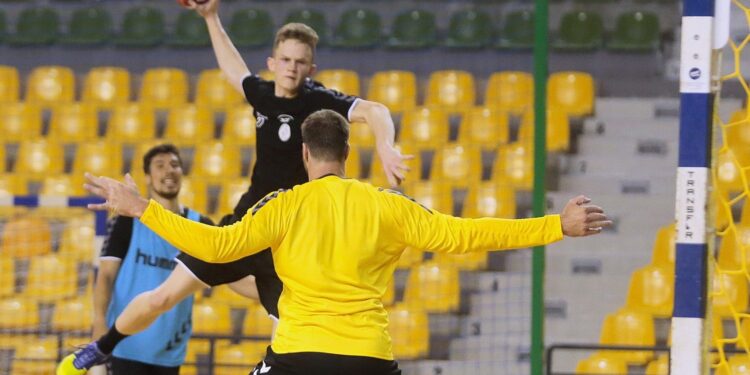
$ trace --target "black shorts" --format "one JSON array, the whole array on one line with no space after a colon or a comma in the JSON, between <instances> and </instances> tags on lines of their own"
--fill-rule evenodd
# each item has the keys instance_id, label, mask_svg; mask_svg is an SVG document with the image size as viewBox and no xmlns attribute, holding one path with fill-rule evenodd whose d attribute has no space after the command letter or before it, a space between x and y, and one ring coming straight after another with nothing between
<instances>
[{"instance_id":1,"label":"black shorts","mask_svg":"<svg viewBox=\"0 0 750 375\"><path fill-rule=\"evenodd\" d=\"M245 257L229 263L209 263L183 253L176 258L182 263L202 282L212 287L237 281L250 275L254 275L260 301L268 313L278 318L279 314L277 305L283 286L275 270L271 250L265 249L259 253ZM243 215L238 216L236 212L245 212L261 198L253 194L251 190L243 195L240 201L235 209L235 214L225 216L218 225L225 226L241 220Z\"/></svg>"},{"instance_id":2,"label":"black shorts","mask_svg":"<svg viewBox=\"0 0 750 375\"><path fill-rule=\"evenodd\" d=\"M179 375L179 366L175 367L168 367L155 365L114 357L110 358L110 368L112 375L131 375L135 374L142 375Z\"/></svg>"},{"instance_id":3,"label":"black shorts","mask_svg":"<svg viewBox=\"0 0 750 375\"><path fill-rule=\"evenodd\" d=\"M370 357L342 355L314 352L307 352L280 354L274 353L269 345L265 358L251 371L250 375L264 374L269 375L394 375L400 375L401 371L398 367L398 363L392 360L386 360Z\"/></svg>"}]
</instances>

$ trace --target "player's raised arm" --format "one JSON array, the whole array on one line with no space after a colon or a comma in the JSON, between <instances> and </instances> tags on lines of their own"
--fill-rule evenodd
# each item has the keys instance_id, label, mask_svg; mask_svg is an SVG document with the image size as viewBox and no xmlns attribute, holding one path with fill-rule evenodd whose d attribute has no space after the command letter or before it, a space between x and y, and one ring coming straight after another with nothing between
<instances>
[{"instance_id":1,"label":"player's raised arm","mask_svg":"<svg viewBox=\"0 0 750 375\"><path fill-rule=\"evenodd\" d=\"M205 19L213 48L218 64L220 68L234 88L241 93L245 93L242 87L242 79L251 73L240 54L225 31L222 25L218 14L219 0L209 0L202 4L198 4L191 0L189 0L188 7L196 10Z\"/></svg>"}]
</instances>

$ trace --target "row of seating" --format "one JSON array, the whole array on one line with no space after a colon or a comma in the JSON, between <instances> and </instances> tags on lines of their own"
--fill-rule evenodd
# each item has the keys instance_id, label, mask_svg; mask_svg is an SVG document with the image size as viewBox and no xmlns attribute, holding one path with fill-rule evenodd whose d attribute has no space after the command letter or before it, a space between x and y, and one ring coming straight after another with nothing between
<instances>
[{"instance_id":1,"label":"row of seating","mask_svg":"<svg viewBox=\"0 0 750 375\"><path fill-rule=\"evenodd\" d=\"M362 48L383 45L390 48L401 49L427 48L440 45L450 48L481 48L491 46L499 48L532 48L534 41L534 12L529 10L514 11L505 15L502 23L497 23L490 13L476 8L458 11L452 14L448 28L444 33L437 27L435 13L425 9L407 10L397 15L390 25L390 33L385 37L383 20L378 12L367 8L353 8L344 12L330 32L324 11L308 8L291 11L283 22L301 22L309 25L319 33L321 45L345 48ZM182 11L175 22L172 33L168 33L164 14L157 7L137 6L126 11L121 22L119 33L115 34L112 25L112 15L103 7L85 7L74 12L69 22L67 34L60 34L60 16L54 8L38 7L25 9L18 15L15 32L6 37L8 43L15 46L48 45L57 42L73 45L99 45L111 42L118 46L149 48L165 43L174 47L206 47L210 45L210 38L204 20L195 11ZM619 51L651 51L658 47L660 35L659 16L653 12L628 11L619 15L606 45L608 49ZM592 11L576 10L561 15L559 30L552 46L562 50L591 50L601 47L606 33L601 15ZM258 7L235 11L227 25L229 34L236 46L253 48L269 46L273 39L276 26L269 12ZM5 16L0 12L0 36L6 28Z\"/></svg>"},{"instance_id":2,"label":"row of seating","mask_svg":"<svg viewBox=\"0 0 750 375\"><path fill-rule=\"evenodd\" d=\"M477 103L477 80L470 72L458 70L434 71L428 78L424 95L424 106L437 106L450 114L472 109ZM548 81L548 106L562 111L570 116L589 116L594 111L595 83L592 76L584 72L564 71L550 74ZM58 66L40 66L32 71L25 83L25 102L43 107L72 102L76 101L76 76L70 68ZM531 110L533 101L533 78L529 73L514 71L494 72L488 79L484 96L485 106L518 115ZM187 104L190 91L188 74L184 70L172 68L153 68L144 72L137 99L155 109L167 109ZM102 110L110 110L119 105L126 105L131 99L131 75L125 68L109 67L92 68L86 75L80 101ZM394 114L417 108L418 88L415 74L407 71L383 71L372 75L365 98L386 104ZM244 102L244 98L224 78L220 70L201 71L194 90L193 103L212 110L228 110ZM314 77L326 86L351 95L361 96L361 79L358 73L348 70L323 70ZM19 102L21 82L17 68L0 65L0 102L10 103ZM260 72L263 78L273 79L272 72ZM22 111L20 108L3 110L12 113ZM34 111L27 116L35 116Z\"/></svg>"}]
</instances>

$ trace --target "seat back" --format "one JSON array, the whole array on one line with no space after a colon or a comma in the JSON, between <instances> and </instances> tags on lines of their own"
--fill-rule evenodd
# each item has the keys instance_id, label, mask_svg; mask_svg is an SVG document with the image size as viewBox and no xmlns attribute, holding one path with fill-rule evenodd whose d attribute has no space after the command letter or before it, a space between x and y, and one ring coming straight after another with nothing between
<instances>
[{"instance_id":1,"label":"seat back","mask_svg":"<svg viewBox=\"0 0 750 375\"><path fill-rule=\"evenodd\" d=\"M186 72L180 69L170 68L153 68L147 70L144 75L139 95L140 102L151 106L156 109L168 109L182 105L187 102L188 94L188 78Z\"/></svg>"},{"instance_id":2,"label":"seat back","mask_svg":"<svg viewBox=\"0 0 750 375\"><path fill-rule=\"evenodd\" d=\"M14 67L10 66L4 66L0 65L0 103L16 103L19 99L20 82L18 70Z\"/></svg>"},{"instance_id":3,"label":"seat back","mask_svg":"<svg viewBox=\"0 0 750 375\"><path fill-rule=\"evenodd\" d=\"M527 72L514 71L494 72L490 77L487 86L485 96L485 106L505 110L516 115L532 110L533 100L533 77Z\"/></svg>"},{"instance_id":4,"label":"seat back","mask_svg":"<svg viewBox=\"0 0 750 375\"><path fill-rule=\"evenodd\" d=\"M103 109L111 109L117 105L123 105L127 103L130 98L130 74L126 69L117 67L97 67L90 70L85 79L82 101Z\"/></svg>"},{"instance_id":5,"label":"seat back","mask_svg":"<svg viewBox=\"0 0 750 375\"><path fill-rule=\"evenodd\" d=\"M399 113L413 109L416 107L417 96L416 79L414 72L392 70L378 72L374 74L370 81L367 96L369 100L375 101L385 105L389 108L391 112Z\"/></svg>"},{"instance_id":6,"label":"seat back","mask_svg":"<svg viewBox=\"0 0 750 375\"><path fill-rule=\"evenodd\" d=\"M429 106L438 106L449 112L460 112L469 109L475 105L475 86L474 79L471 73L466 71L448 70L434 72L430 75L425 103Z\"/></svg>"},{"instance_id":7,"label":"seat back","mask_svg":"<svg viewBox=\"0 0 750 375\"><path fill-rule=\"evenodd\" d=\"M73 72L70 68L59 66L43 66L33 69L27 81L26 98L27 102L47 107L58 104L73 102L75 90L75 80Z\"/></svg>"},{"instance_id":8,"label":"seat back","mask_svg":"<svg viewBox=\"0 0 750 375\"><path fill-rule=\"evenodd\" d=\"M259 47L268 45L273 41L274 33L274 25L271 17L269 13L262 9L243 9L234 13L230 22L228 31L234 43L239 47Z\"/></svg>"}]
</instances>

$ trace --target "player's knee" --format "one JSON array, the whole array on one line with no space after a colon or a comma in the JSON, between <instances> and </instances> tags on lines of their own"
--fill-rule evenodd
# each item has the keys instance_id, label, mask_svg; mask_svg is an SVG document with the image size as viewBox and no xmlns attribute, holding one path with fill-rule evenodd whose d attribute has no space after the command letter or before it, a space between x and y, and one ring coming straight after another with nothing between
<instances>
[{"instance_id":1,"label":"player's knee","mask_svg":"<svg viewBox=\"0 0 750 375\"><path fill-rule=\"evenodd\" d=\"M163 293L158 291L152 291L148 293L148 300L149 308L153 311L161 313L165 312L172 308L175 304L174 299L170 297L167 293Z\"/></svg>"}]
</instances>

